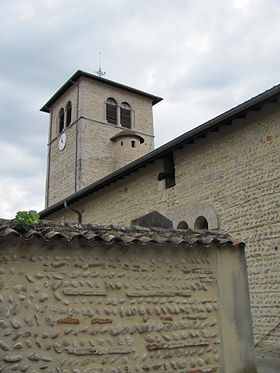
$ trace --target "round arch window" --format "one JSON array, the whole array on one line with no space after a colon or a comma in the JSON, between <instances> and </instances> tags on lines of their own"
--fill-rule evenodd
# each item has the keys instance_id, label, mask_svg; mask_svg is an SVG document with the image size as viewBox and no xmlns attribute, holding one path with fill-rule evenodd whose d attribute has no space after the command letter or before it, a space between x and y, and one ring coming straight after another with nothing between
<instances>
[{"instance_id":1,"label":"round arch window","mask_svg":"<svg viewBox=\"0 0 280 373\"><path fill-rule=\"evenodd\" d=\"M120 123L122 127L131 128L131 108L129 104L125 102L124 101L121 105L120 112Z\"/></svg>"},{"instance_id":2,"label":"round arch window","mask_svg":"<svg viewBox=\"0 0 280 373\"><path fill-rule=\"evenodd\" d=\"M59 116L58 114L59 120L59 133L63 131L64 127L64 110L62 107L59 112Z\"/></svg>"},{"instance_id":3,"label":"round arch window","mask_svg":"<svg viewBox=\"0 0 280 373\"><path fill-rule=\"evenodd\" d=\"M72 116L72 105L70 101L69 101L66 106L66 127L67 127L71 124Z\"/></svg>"},{"instance_id":4,"label":"round arch window","mask_svg":"<svg viewBox=\"0 0 280 373\"><path fill-rule=\"evenodd\" d=\"M113 124L117 125L117 102L112 98L108 98L106 102L106 118L107 122Z\"/></svg>"}]
</instances>

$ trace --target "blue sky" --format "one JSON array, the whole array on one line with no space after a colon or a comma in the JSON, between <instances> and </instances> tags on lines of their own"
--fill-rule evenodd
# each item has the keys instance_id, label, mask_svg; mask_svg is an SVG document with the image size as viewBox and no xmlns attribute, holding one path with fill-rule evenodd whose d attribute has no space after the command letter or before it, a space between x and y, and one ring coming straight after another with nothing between
<instances>
[{"instance_id":1,"label":"blue sky","mask_svg":"<svg viewBox=\"0 0 280 373\"><path fill-rule=\"evenodd\" d=\"M103 68L107 73L106 78L161 96L165 100L154 107L156 147L280 82L280 0L173 0L98 0L11 0L0 0L0 46L1 50L0 69L0 134L1 157L0 168L0 217L12 218L16 211L26 209L42 210L44 206L48 121L48 115L38 110L76 70L80 69L93 73L97 70L99 54L101 50Z\"/></svg>"}]
</instances>

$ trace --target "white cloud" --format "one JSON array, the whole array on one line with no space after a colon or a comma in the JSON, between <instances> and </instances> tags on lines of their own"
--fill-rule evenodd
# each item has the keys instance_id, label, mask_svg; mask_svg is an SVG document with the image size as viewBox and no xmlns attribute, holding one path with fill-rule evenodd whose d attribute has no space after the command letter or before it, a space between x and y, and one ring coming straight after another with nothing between
<instances>
[{"instance_id":1,"label":"white cloud","mask_svg":"<svg viewBox=\"0 0 280 373\"><path fill-rule=\"evenodd\" d=\"M0 174L1 175L0 182L0 216L4 218L12 218L18 210L41 210L44 205L44 201L43 194L45 183L44 181L45 175L44 167L40 164L40 159L29 153L27 149L23 149L17 144L15 145L11 142L7 144L0 142L1 153Z\"/></svg>"},{"instance_id":2,"label":"white cloud","mask_svg":"<svg viewBox=\"0 0 280 373\"><path fill-rule=\"evenodd\" d=\"M250 5L251 1L252 0L233 0L233 6L238 9L240 9L245 12L248 12L248 6Z\"/></svg>"},{"instance_id":3,"label":"white cloud","mask_svg":"<svg viewBox=\"0 0 280 373\"><path fill-rule=\"evenodd\" d=\"M212 1L164 0L150 0L148 4L137 0L13 0L1 0L0 5L1 20L0 29L0 46L1 50L0 71L0 97L1 103L0 122L1 144L0 185L2 205L0 215L12 214L23 206L33 208L43 207L44 195L48 117L38 112L40 107L78 68L93 72L98 68L98 52L102 50L102 67L107 73L106 77L164 97L165 101L158 104L154 109L156 144L161 144L279 82L280 40L276 37L280 32L280 6L277 0L250 0Z\"/></svg>"},{"instance_id":4,"label":"white cloud","mask_svg":"<svg viewBox=\"0 0 280 373\"><path fill-rule=\"evenodd\" d=\"M10 219L14 217L17 211L22 210L32 210L41 211L44 207L44 199L42 195L42 192L44 188L44 174L39 174L33 177L20 179L15 178L11 177L1 177L0 186L0 199L1 203L0 208L0 214L1 218L8 218Z\"/></svg>"}]
</instances>

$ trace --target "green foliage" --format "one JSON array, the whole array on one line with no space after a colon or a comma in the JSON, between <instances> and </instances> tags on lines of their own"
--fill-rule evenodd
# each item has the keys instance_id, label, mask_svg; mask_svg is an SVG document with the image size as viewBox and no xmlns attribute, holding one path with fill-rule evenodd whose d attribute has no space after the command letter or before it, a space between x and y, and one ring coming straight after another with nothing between
<instances>
[{"instance_id":1,"label":"green foliage","mask_svg":"<svg viewBox=\"0 0 280 373\"><path fill-rule=\"evenodd\" d=\"M58 232L64 235L68 238L70 238L70 234L66 227L65 227L59 226L61 227L56 227L56 232Z\"/></svg>"},{"instance_id":2,"label":"green foliage","mask_svg":"<svg viewBox=\"0 0 280 373\"><path fill-rule=\"evenodd\" d=\"M114 230L110 230L108 233L108 235L113 235L115 238L120 239L121 237L121 233L118 231Z\"/></svg>"},{"instance_id":3,"label":"green foliage","mask_svg":"<svg viewBox=\"0 0 280 373\"><path fill-rule=\"evenodd\" d=\"M19 211L17 212L12 224L13 228L20 232L22 232L26 231L31 228L34 227L34 224L39 221L39 215L36 211L32 210L28 211Z\"/></svg>"}]
</instances>

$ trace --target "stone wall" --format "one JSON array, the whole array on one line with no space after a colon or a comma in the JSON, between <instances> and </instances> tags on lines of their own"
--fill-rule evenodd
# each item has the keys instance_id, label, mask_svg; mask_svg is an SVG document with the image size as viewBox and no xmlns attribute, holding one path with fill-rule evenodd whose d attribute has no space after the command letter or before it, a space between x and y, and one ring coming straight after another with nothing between
<instances>
[{"instance_id":1,"label":"stone wall","mask_svg":"<svg viewBox=\"0 0 280 373\"><path fill-rule=\"evenodd\" d=\"M113 184L72 205L83 212L83 221L104 224L112 223L128 226L133 219L154 210L158 211L173 221L175 226L181 221L185 221L192 228L197 217L202 215L207 218L210 230L219 228L246 242L248 271L255 339L256 343L279 323L280 295L279 291L280 277L279 271L280 263L279 239L280 225L279 211L280 175L280 107L279 103L263 105L262 110L249 113L246 119L236 119L232 126L223 126L220 131L207 135L206 139L197 140L193 145L185 145L183 149L174 151L176 186L165 190L164 181L157 181L158 174L163 171L163 161L159 160ZM57 221L68 220L76 222L77 216L62 209L48 217ZM271 346L280 346L279 333L272 333L261 342Z\"/></svg>"},{"instance_id":2,"label":"stone wall","mask_svg":"<svg viewBox=\"0 0 280 373\"><path fill-rule=\"evenodd\" d=\"M110 245L100 240L90 241L75 239L70 242L56 238L49 242L35 238L25 241L10 235L6 240L0 240L0 371L4 373L15 371L35 373L39 371L64 373L151 372L221 372L234 373L255 372L253 341L250 316L244 248L240 246L196 246L150 243L145 245L137 243L128 246L116 242Z\"/></svg>"},{"instance_id":3,"label":"stone wall","mask_svg":"<svg viewBox=\"0 0 280 373\"><path fill-rule=\"evenodd\" d=\"M54 103L51 109L51 140L49 146L50 158L48 190L48 207L57 202L114 171L119 167L120 162L115 162L115 147L110 138L123 130L121 126L107 123L105 113L105 103L108 97L113 97L119 105L124 101L129 103L132 109L132 134L139 133L144 140L143 144L136 149L130 148L122 160L121 165L127 164L154 149L154 143L152 105L152 100L123 89L117 88L101 83L82 78ZM72 120L70 126L64 129L67 139L66 146L63 151L59 150L58 145L61 134L58 133L58 116L60 108L65 108L68 101L72 102ZM78 85L79 91L78 128L77 152L76 191L75 188L76 130Z\"/></svg>"},{"instance_id":4,"label":"stone wall","mask_svg":"<svg viewBox=\"0 0 280 373\"><path fill-rule=\"evenodd\" d=\"M152 103L151 99L145 97L127 90L87 79L88 78L81 78L81 89L80 94L82 115L86 118L106 123L105 108L105 103L107 99L111 97L114 98L118 106L120 106L122 102L127 102L131 107L133 113L132 118L132 128L141 133L152 136L154 135L153 124L153 120Z\"/></svg>"},{"instance_id":5,"label":"stone wall","mask_svg":"<svg viewBox=\"0 0 280 373\"><path fill-rule=\"evenodd\" d=\"M72 113L71 118L72 116L71 124L72 124L76 121L77 111L77 87L78 86L74 85L56 101L51 110L52 115L51 116L51 140L55 139L59 133L59 112L62 107L65 111L65 109L68 102L70 101L72 105ZM65 113L65 117L66 119L66 115Z\"/></svg>"},{"instance_id":6,"label":"stone wall","mask_svg":"<svg viewBox=\"0 0 280 373\"><path fill-rule=\"evenodd\" d=\"M115 169L118 169L131 162L131 159L139 159L143 154L148 152L144 151L143 152L143 148L147 142L141 143L140 139L136 136L130 135L129 136L125 135L126 136L120 136L118 139L114 140L113 160Z\"/></svg>"},{"instance_id":7,"label":"stone wall","mask_svg":"<svg viewBox=\"0 0 280 373\"><path fill-rule=\"evenodd\" d=\"M63 151L59 151L59 136L56 136L49 146L50 155L49 176L49 190L45 190L48 194L48 205L51 205L56 202L61 200L64 197L74 193L75 189L75 171L74 167L75 163L75 152L76 136L75 127L73 124L67 128L65 132L67 137L66 145Z\"/></svg>"}]
</instances>

